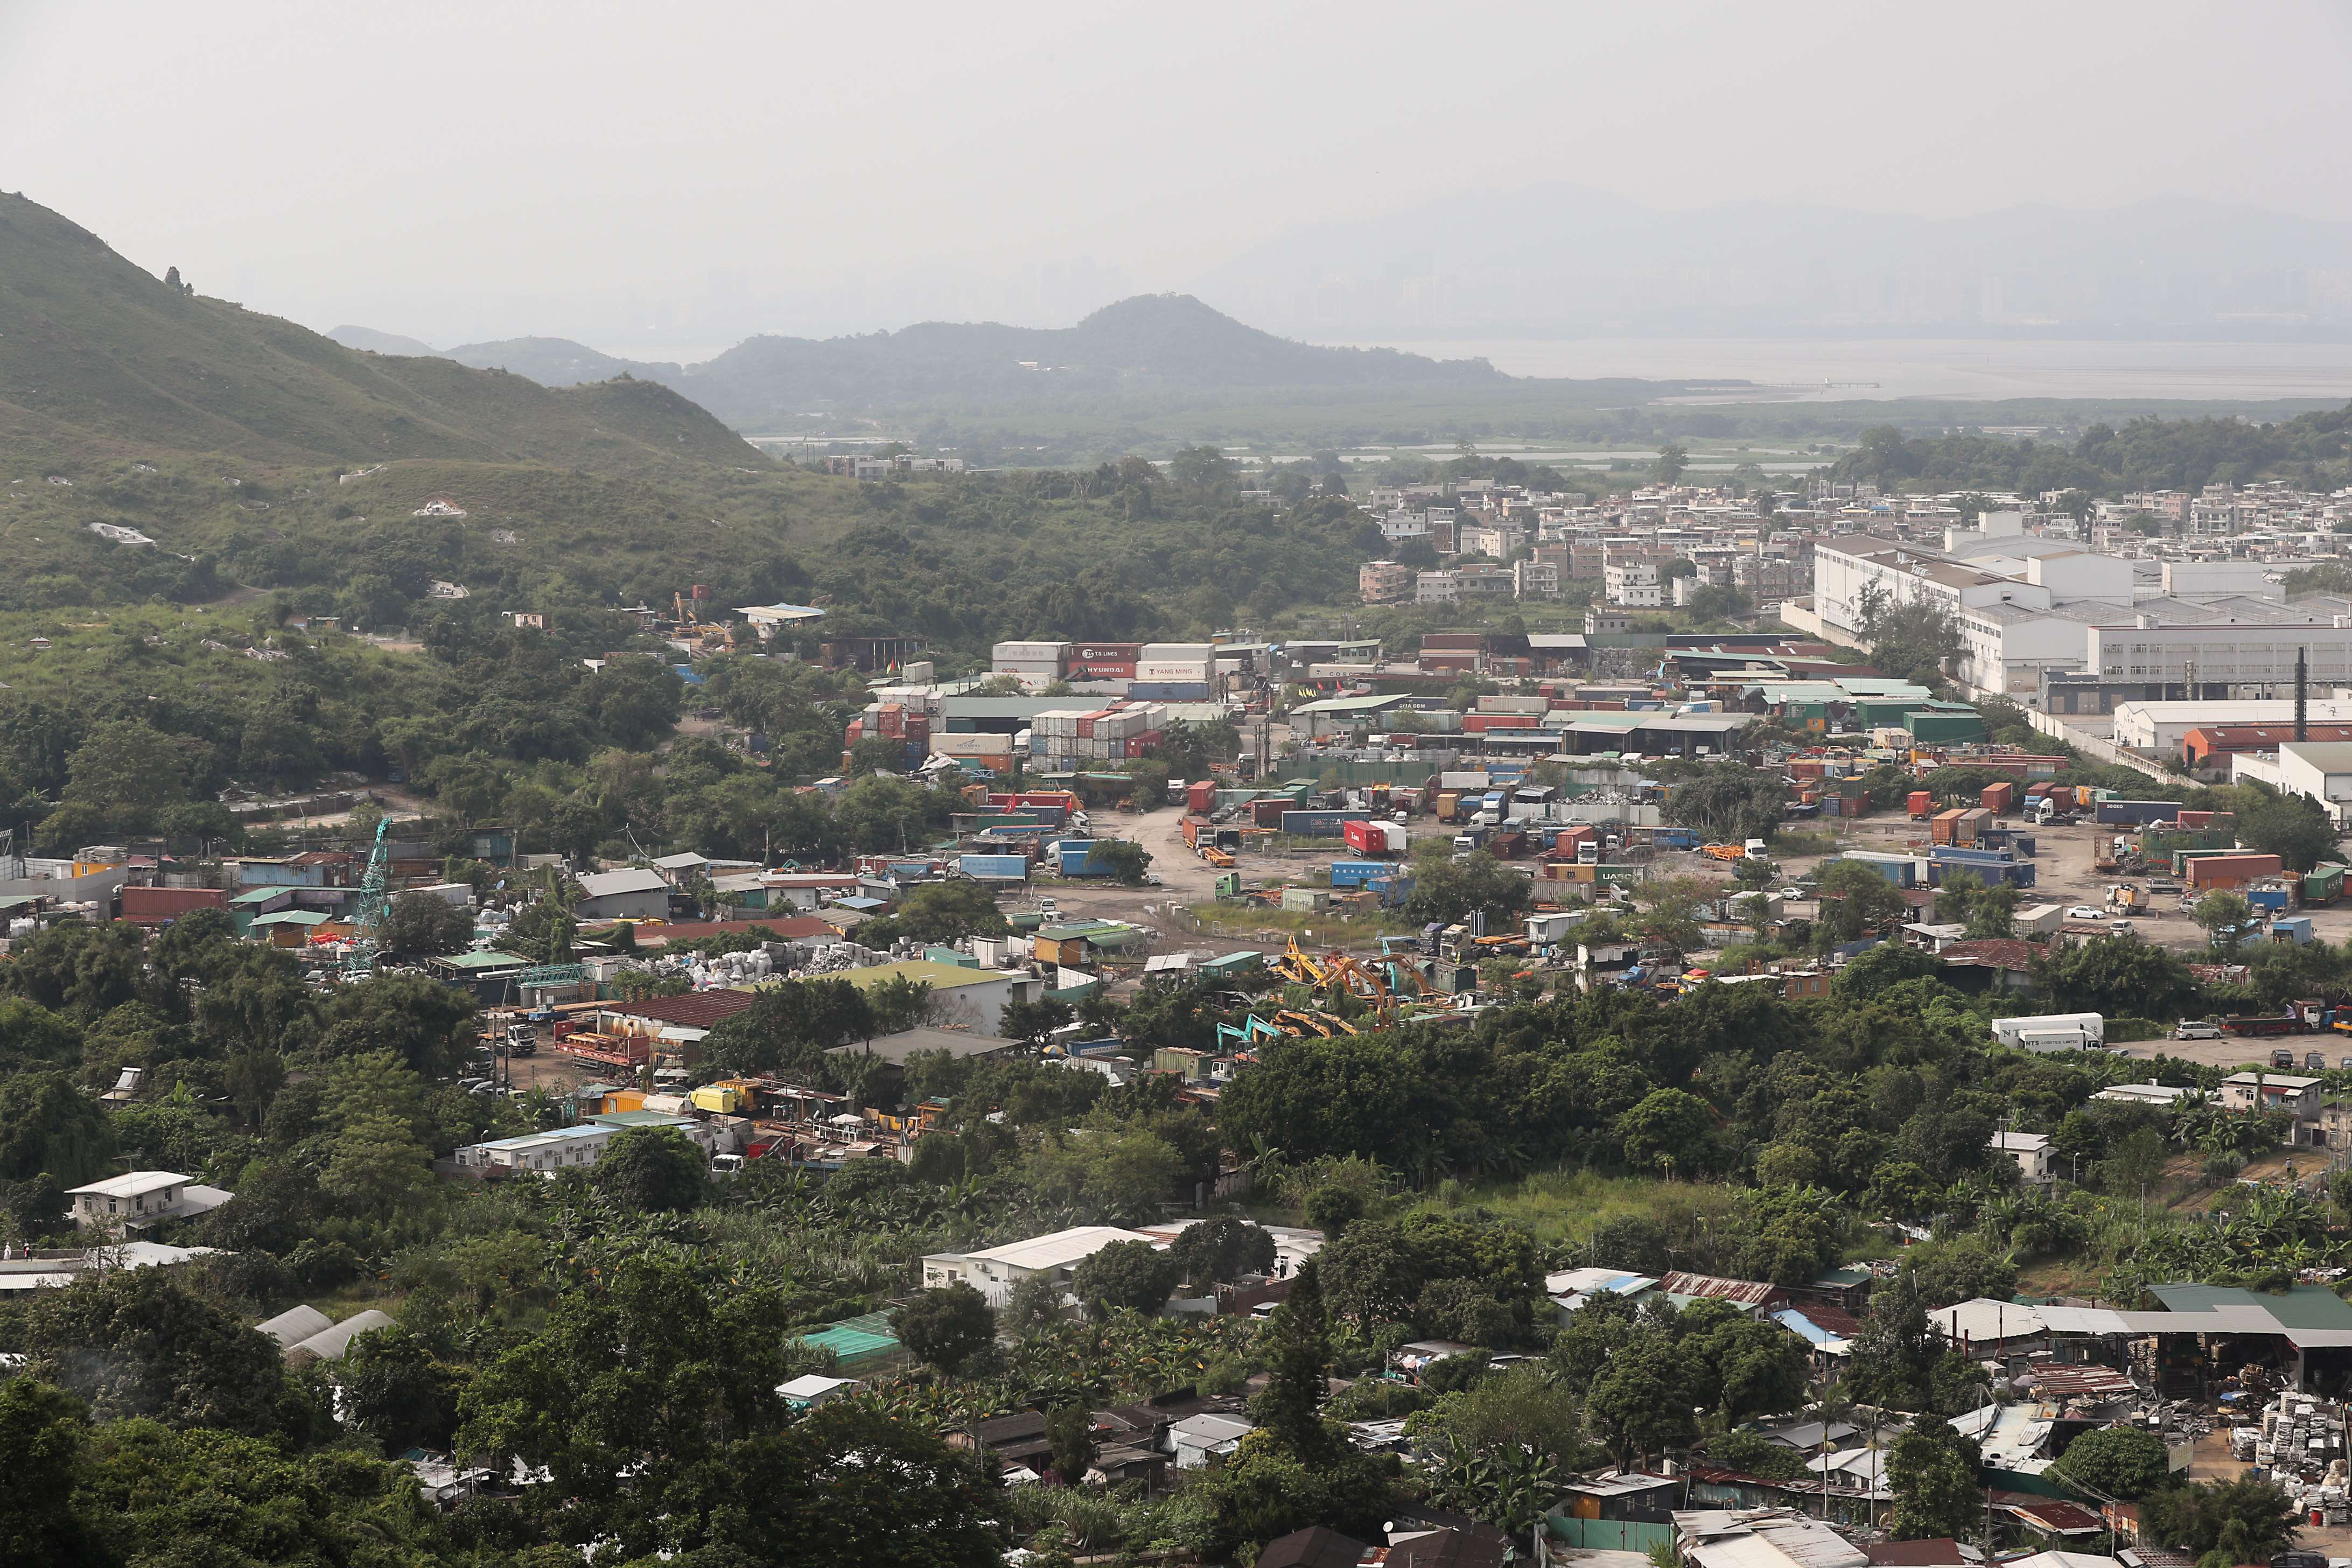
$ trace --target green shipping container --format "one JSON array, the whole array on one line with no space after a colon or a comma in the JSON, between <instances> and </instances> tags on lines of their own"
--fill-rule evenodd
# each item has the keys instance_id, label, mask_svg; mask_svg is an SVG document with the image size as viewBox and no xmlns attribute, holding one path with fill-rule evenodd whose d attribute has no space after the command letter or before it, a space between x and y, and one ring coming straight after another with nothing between
<instances>
[{"instance_id":1,"label":"green shipping container","mask_svg":"<svg viewBox=\"0 0 2352 1568\"><path fill-rule=\"evenodd\" d=\"M2303 901L2306 905L2332 904L2342 896L2346 868L2336 864L2323 864L2305 875L2303 880Z\"/></svg>"},{"instance_id":2,"label":"green shipping container","mask_svg":"<svg viewBox=\"0 0 2352 1568\"><path fill-rule=\"evenodd\" d=\"M1989 739L1989 732L1981 717L1972 713L1941 713L1913 711L1905 716L1904 726L1918 742L1937 744Z\"/></svg>"}]
</instances>

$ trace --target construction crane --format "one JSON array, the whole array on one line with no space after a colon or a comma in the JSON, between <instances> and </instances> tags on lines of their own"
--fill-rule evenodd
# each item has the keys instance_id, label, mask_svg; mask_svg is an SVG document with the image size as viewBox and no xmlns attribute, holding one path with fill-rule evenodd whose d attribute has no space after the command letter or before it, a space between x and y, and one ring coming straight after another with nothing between
<instances>
[{"instance_id":1,"label":"construction crane","mask_svg":"<svg viewBox=\"0 0 2352 1568\"><path fill-rule=\"evenodd\" d=\"M385 836L389 817L379 819L371 855L362 883L353 921L353 931L341 963L341 976L348 981L364 979L371 976L388 914L389 901L388 856Z\"/></svg>"}]
</instances>

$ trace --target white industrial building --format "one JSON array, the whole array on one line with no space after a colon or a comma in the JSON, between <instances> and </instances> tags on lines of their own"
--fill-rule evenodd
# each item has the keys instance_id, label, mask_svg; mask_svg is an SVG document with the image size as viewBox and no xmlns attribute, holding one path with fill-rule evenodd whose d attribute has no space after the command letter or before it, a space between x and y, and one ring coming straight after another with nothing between
<instances>
[{"instance_id":1,"label":"white industrial building","mask_svg":"<svg viewBox=\"0 0 2352 1568\"><path fill-rule=\"evenodd\" d=\"M2232 782L2259 781L2284 793L2303 795L2325 806L2340 825L2352 819L2352 742L2283 742L2275 754L2239 753L2232 756ZM2352 708L2348 703L2313 704L2313 708Z\"/></svg>"},{"instance_id":2,"label":"white industrial building","mask_svg":"<svg viewBox=\"0 0 2352 1568\"><path fill-rule=\"evenodd\" d=\"M2294 705L2291 698L2271 700L2142 701L2119 704L2114 710L2112 738L2116 745L2137 751L2154 751L2177 756L2189 730L2234 725L2281 725L2293 723ZM2312 722L2352 722L2352 700L2328 699L2309 700L2307 718ZM2290 658L2289 687L2293 679Z\"/></svg>"},{"instance_id":3,"label":"white industrial building","mask_svg":"<svg viewBox=\"0 0 2352 1568\"><path fill-rule=\"evenodd\" d=\"M923 1259L924 1286L928 1290L960 1282L971 1285L995 1305L1002 1306L1016 1284L1040 1275L1066 1287L1076 1266L1113 1243L1133 1241L1164 1248L1158 1237L1111 1226L1077 1226L972 1253L926 1255Z\"/></svg>"},{"instance_id":4,"label":"white industrial building","mask_svg":"<svg viewBox=\"0 0 2352 1568\"><path fill-rule=\"evenodd\" d=\"M2284 696L2290 692L2298 649L2305 656L2311 681L2352 685L2352 599L2327 594L2284 600L2275 564L2252 562L2154 562L2096 554L2070 541L2000 531L1948 533L1942 551L1864 533L1822 541L1815 549L1812 613L1827 635L1859 637L1865 605L1874 597L1892 606L1930 602L1954 617L1962 651L1949 673L1976 694L2003 695L2028 706L2039 706L2051 676L2071 677L2111 689L2094 710L2122 696L2163 693L2166 688L2232 698Z\"/></svg>"}]
</instances>

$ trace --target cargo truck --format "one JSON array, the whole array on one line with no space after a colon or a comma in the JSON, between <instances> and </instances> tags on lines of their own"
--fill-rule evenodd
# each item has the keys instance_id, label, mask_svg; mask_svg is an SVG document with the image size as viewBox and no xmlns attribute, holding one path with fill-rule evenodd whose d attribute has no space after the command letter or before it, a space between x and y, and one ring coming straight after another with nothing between
<instances>
[{"instance_id":1,"label":"cargo truck","mask_svg":"<svg viewBox=\"0 0 2352 1568\"><path fill-rule=\"evenodd\" d=\"M1998 1042L2011 1047L2043 1052L2068 1049L2104 1049L2104 1016L2096 1013L2077 1013L1993 1019L1991 1027Z\"/></svg>"}]
</instances>

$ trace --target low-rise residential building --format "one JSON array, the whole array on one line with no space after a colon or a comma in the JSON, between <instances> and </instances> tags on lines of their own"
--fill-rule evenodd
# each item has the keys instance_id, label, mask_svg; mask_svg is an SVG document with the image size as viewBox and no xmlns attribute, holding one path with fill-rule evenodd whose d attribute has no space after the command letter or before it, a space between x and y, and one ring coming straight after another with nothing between
<instances>
[{"instance_id":1,"label":"low-rise residential building","mask_svg":"<svg viewBox=\"0 0 2352 1568\"><path fill-rule=\"evenodd\" d=\"M1605 595L1609 603L1629 608L1660 608L1666 603L1658 563L1651 559L1609 563L1604 572Z\"/></svg>"},{"instance_id":2,"label":"low-rise residential building","mask_svg":"<svg viewBox=\"0 0 2352 1568\"><path fill-rule=\"evenodd\" d=\"M100 1232L134 1233L168 1219L198 1215L228 1202L231 1192L200 1184L185 1174L141 1169L68 1190L67 1195L73 1200L72 1218L79 1228Z\"/></svg>"},{"instance_id":3,"label":"low-rise residential building","mask_svg":"<svg viewBox=\"0 0 2352 1568\"><path fill-rule=\"evenodd\" d=\"M1415 596L1416 569L1392 560L1367 562L1360 566L1360 593L1365 604L1399 603Z\"/></svg>"},{"instance_id":4,"label":"low-rise residential building","mask_svg":"<svg viewBox=\"0 0 2352 1568\"><path fill-rule=\"evenodd\" d=\"M2315 1123L2321 1120L2322 1101L2321 1082L2318 1078L2270 1072L2241 1071L2221 1081L2221 1103L2225 1109L2241 1111L2284 1110L2293 1115L2298 1123Z\"/></svg>"},{"instance_id":5,"label":"low-rise residential building","mask_svg":"<svg viewBox=\"0 0 2352 1568\"><path fill-rule=\"evenodd\" d=\"M1987 1147L2010 1156L2015 1163L2022 1179L2031 1184L2047 1184L2053 1178L2051 1139L2045 1134L2001 1131L1993 1134Z\"/></svg>"}]
</instances>

